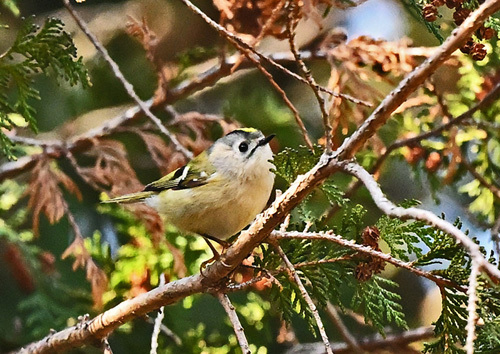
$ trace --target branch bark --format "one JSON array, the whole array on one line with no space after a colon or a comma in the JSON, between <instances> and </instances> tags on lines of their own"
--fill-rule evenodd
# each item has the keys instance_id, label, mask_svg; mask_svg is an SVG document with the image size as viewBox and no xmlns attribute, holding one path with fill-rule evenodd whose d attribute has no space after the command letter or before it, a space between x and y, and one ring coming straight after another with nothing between
<instances>
[{"instance_id":1,"label":"branch bark","mask_svg":"<svg viewBox=\"0 0 500 354\"><path fill-rule=\"evenodd\" d=\"M384 338L379 335L367 337L360 339L359 342L360 347L365 350L372 351L398 346L407 345L411 343L428 339L433 338L434 335L432 327L422 327L397 334L389 334ZM320 354L324 353L324 348L322 343L310 343L297 345L286 352L286 354ZM345 343L332 343L332 349L337 354L352 353L350 347Z\"/></svg>"},{"instance_id":2,"label":"branch bark","mask_svg":"<svg viewBox=\"0 0 500 354\"><path fill-rule=\"evenodd\" d=\"M235 332L237 339L243 354L251 354L248 342L244 333L244 329L240 322L234 307L231 303L227 295L223 293L217 293L216 296L226 312Z\"/></svg>"}]
</instances>

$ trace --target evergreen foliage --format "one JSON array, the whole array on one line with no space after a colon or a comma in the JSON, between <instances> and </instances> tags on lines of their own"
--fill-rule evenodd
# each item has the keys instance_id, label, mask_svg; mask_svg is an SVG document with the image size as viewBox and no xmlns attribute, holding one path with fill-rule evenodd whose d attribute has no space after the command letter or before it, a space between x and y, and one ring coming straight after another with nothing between
<instances>
[{"instance_id":1,"label":"evergreen foliage","mask_svg":"<svg viewBox=\"0 0 500 354\"><path fill-rule=\"evenodd\" d=\"M37 132L36 113L31 102L40 99L40 93L34 86L33 76L41 73L62 79L72 85L79 83L84 87L90 86L88 74L83 64L83 59L77 57L77 50L69 33L64 30L62 21L56 18L48 18L40 29L31 19L25 19L24 24L18 32L15 40L11 47L0 57L0 127L10 130L17 126L22 126L23 119L33 131ZM4 132L0 129L0 149L10 159L14 158L12 148L13 144ZM16 114L21 116L21 124Z\"/></svg>"}]
</instances>

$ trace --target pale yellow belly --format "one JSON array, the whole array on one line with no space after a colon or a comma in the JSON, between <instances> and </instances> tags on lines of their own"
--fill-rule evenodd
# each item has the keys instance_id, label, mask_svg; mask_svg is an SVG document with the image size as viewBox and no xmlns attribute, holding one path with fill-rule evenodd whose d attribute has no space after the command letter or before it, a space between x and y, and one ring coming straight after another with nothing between
<instances>
[{"instance_id":1,"label":"pale yellow belly","mask_svg":"<svg viewBox=\"0 0 500 354\"><path fill-rule=\"evenodd\" d=\"M265 207L272 189L273 180L251 184L247 183L244 188L225 185L217 187L211 185L209 190L206 185L190 189L165 191L145 202L154 207L166 220L185 232L196 233L202 235L208 235L223 240L235 235L251 222Z\"/></svg>"}]
</instances>

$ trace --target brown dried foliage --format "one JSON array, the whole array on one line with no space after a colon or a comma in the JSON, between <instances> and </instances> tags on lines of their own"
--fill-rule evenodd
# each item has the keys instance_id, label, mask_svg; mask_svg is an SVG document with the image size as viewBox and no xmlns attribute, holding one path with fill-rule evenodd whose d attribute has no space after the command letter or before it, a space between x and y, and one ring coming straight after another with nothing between
<instances>
[{"instance_id":1,"label":"brown dried foliage","mask_svg":"<svg viewBox=\"0 0 500 354\"><path fill-rule=\"evenodd\" d=\"M141 21L139 21L129 15L129 20L126 25L127 33L138 40L145 50L147 59L151 62L157 74L157 79L158 81L157 88L154 95L153 102L154 105L165 101L167 94L169 81L177 74L176 70L172 70L171 66L166 66L163 60L158 54L158 46L160 42L155 32L150 29L144 17Z\"/></svg>"},{"instance_id":2,"label":"brown dried foliage","mask_svg":"<svg viewBox=\"0 0 500 354\"><path fill-rule=\"evenodd\" d=\"M66 202L59 185L62 184L67 191L77 196L80 201L82 199L82 195L74 181L59 169L54 162L47 158L43 157L36 164L32 172L30 182L30 187L27 191L29 198L28 207L33 210L33 230L36 236L39 232L39 223L40 213L44 213L51 224L58 222L64 215L66 211Z\"/></svg>"},{"instance_id":3,"label":"brown dried foliage","mask_svg":"<svg viewBox=\"0 0 500 354\"><path fill-rule=\"evenodd\" d=\"M108 279L104 271L98 267L85 247L83 238L80 233L79 230L75 229L76 236L72 243L63 253L61 257L65 259L71 255L75 258L72 267L73 271L75 271L79 268L85 269L86 273L86 279L90 282L91 286L92 297L94 302L94 307L97 309L102 309L103 305L102 296L107 289L108 285Z\"/></svg>"},{"instance_id":4,"label":"brown dried foliage","mask_svg":"<svg viewBox=\"0 0 500 354\"><path fill-rule=\"evenodd\" d=\"M331 71L328 86L332 91L353 94L358 98L366 101L381 100L385 95L369 83L373 81L386 82L392 85L394 78L401 77L415 68L418 63L411 55L405 55L405 49L410 43L405 39L398 42L388 42L381 40L375 40L366 36L361 36L346 43L343 34L337 30L329 33L321 43L320 48L328 52L328 59L331 65ZM345 100L332 97L329 114L333 130L334 148L340 145L343 137L349 132L350 124L354 123L358 125L362 123L366 116L366 108L360 105L353 105ZM369 142L377 152L384 148L380 140L375 135Z\"/></svg>"},{"instance_id":5,"label":"brown dried foliage","mask_svg":"<svg viewBox=\"0 0 500 354\"><path fill-rule=\"evenodd\" d=\"M334 1L330 0L308 0L293 2L293 6L284 7L280 10L279 14L273 13L276 8L280 8L281 0L213 0L214 4L220 12L220 23L230 31L242 34L247 34L256 37L268 35L281 39L287 38L286 27L289 12L293 10L293 17L297 19L307 18L311 18L321 27L322 13L326 7L334 5Z\"/></svg>"},{"instance_id":6,"label":"brown dried foliage","mask_svg":"<svg viewBox=\"0 0 500 354\"><path fill-rule=\"evenodd\" d=\"M122 143L114 140L96 139L94 142L94 146L86 155L92 158L95 163L90 167L80 167L79 171L83 178L98 190L109 190L111 195L116 196L138 191L143 189L143 184L138 180L134 170L130 165L125 148ZM126 208L133 212L136 217L144 221L147 229L153 237L154 242L159 242L163 237L164 229L162 219L155 210L144 204L143 203L126 205Z\"/></svg>"},{"instance_id":7,"label":"brown dried foliage","mask_svg":"<svg viewBox=\"0 0 500 354\"><path fill-rule=\"evenodd\" d=\"M35 289L35 282L31 271L26 261L26 260L18 246L12 243L2 244L2 248L5 247L5 250L2 250L2 254L5 262L10 269L10 273L11 273L18 287L25 293L32 293Z\"/></svg>"}]
</instances>

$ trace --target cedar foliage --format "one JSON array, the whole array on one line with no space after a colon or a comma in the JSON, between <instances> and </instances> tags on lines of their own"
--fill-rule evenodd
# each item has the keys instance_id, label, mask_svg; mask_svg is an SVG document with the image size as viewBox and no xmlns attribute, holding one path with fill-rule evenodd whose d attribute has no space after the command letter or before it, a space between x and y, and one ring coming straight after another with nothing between
<instances>
[{"instance_id":1,"label":"cedar foliage","mask_svg":"<svg viewBox=\"0 0 500 354\"><path fill-rule=\"evenodd\" d=\"M61 20L50 17L40 29L29 19L24 21L11 47L0 58L0 146L7 159L41 153L29 172L30 180L5 180L0 183L0 244L8 246L7 259L18 286L27 291L15 305L23 330L22 334L1 330L0 349L12 349L76 322L85 312L98 313L157 286L162 272L170 282L198 272L202 262L211 256L200 237L184 235L170 225L165 225L154 211L143 205L127 206L97 205L99 198L141 190L145 174L165 174L186 162L183 156L152 126L141 120L85 141L88 147L75 155L49 156L21 144L14 148L8 135L23 125L17 114L37 133L37 114L32 104L42 96L34 84L34 76L41 74L90 88L89 74ZM499 81L500 50L494 37L489 55L481 65L464 55L453 59L460 68L454 94L442 94L438 85L430 81L415 93L412 104L398 112L355 157L368 170L385 175L375 167L390 150L386 165L407 163L415 181L429 185L436 199L447 183L470 199L469 211L491 228L498 214L497 177L500 166L499 105L492 105L468 119L463 125L444 130L441 134L391 150L393 142L435 129L483 99ZM436 283L441 293L442 310L434 325L435 338L422 347L425 353L462 353L466 337L467 301L466 289L471 269L471 257L452 237L421 222L380 216L359 193L346 196L353 179L335 174L323 183L291 212L287 231L331 232L357 244L364 245L441 277L446 283ZM323 315L328 302L338 307L347 318L352 311L362 316L367 327L362 331L382 333L408 330L416 319L408 319L404 310L405 294L390 274L391 266L381 259L325 240L286 239L279 242ZM255 266L255 270L239 269L225 283L227 290L259 275L265 278L235 295L235 306L251 343L256 349L283 350L284 346L276 340L278 318L297 331L301 340L318 340L318 330L312 313L295 282L270 244L262 243L246 264ZM291 126L292 119L284 104L268 88L249 92L245 78L236 78L227 94L231 102L223 107L232 119L211 116L196 111L180 113L171 108L163 117L183 145L198 153L207 148L213 140L241 125L252 125L296 141L297 133ZM325 38L318 49L331 47L327 57L329 82L340 91L377 104L384 96L384 89L391 86L418 65L419 57L399 53L409 46L405 41L394 43L364 37L332 45L334 38ZM212 313L207 310L207 295L196 295L165 309L167 324L181 340L181 344L162 337L159 346L167 352L236 351L238 346L228 323L214 323ZM251 5L252 1L214 1L221 13L221 23L234 31L286 38L287 18L310 18L317 22L334 5L329 1L312 1L312 8L280 7L270 27L263 26L282 2L263 0L250 12L254 21L242 22L239 15L231 19L230 13ZM500 349L500 287L482 275L479 280L475 347L478 353L497 353ZM286 188L317 163L323 151L323 137L317 136L312 150L296 143L280 148L273 161L280 188ZM192 47L160 74L154 100L161 102L172 89L192 79L190 71L200 61L216 55L220 50ZM335 131L335 148L367 118L368 108L342 100L333 100L329 114ZM156 38L146 23L134 22L128 32L139 39L154 69L164 63L156 57ZM99 220L89 231L72 211L80 207L81 200L88 203L84 218ZM64 251L49 250L42 240L68 234ZM115 332L124 341L130 332L134 338L143 324L140 319ZM427 1L408 1L409 11L420 20ZM422 21L440 41L446 35L435 22ZM498 18L492 16L484 26L499 31ZM404 207L418 206L419 201L407 200L400 204ZM200 317L192 322L178 320L199 313ZM473 10L479 3L465 1L463 6ZM140 165L131 157L151 161L151 165ZM59 263L57 252L74 263ZM304 321L310 333L300 331ZM485 42L478 32L473 40ZM458 218L454 226L464 228Z\"/></svg>"}]
</instances>

